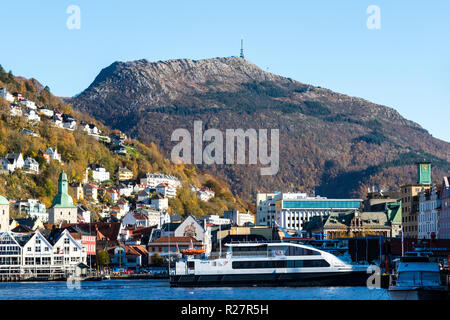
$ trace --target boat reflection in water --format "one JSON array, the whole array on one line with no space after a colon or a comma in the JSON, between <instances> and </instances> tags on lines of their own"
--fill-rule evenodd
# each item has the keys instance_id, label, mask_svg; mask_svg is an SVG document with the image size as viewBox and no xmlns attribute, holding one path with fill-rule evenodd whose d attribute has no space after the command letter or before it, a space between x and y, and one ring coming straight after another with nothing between
<instances>
[{"instance_id":1,"label":"boat reflection in water","mask_svg":"<svg viewBox=\"0 0 450 320\"><path fill-rule=\"evenodd\" d=\"M367 271L368 265L357 265L351 264L326 251L318 249L312 246L289 242L254 242L250 243L232 243L226 244L227 250L226 254L216 259L198 258L188 256L176 263L175 274L170 277L170 286L175 287L222 286L365 286L369 275Z\"/></svg>"}]
</instances>

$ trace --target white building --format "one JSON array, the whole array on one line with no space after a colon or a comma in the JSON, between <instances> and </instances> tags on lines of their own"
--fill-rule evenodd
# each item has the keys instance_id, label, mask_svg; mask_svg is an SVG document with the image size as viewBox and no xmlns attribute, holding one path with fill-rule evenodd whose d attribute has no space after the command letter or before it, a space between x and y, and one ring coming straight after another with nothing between
<instances>
[{"instance_id":1,"label":"white building","mask_svg":"<svg viewBox=\"0 0 450 320\"><path fill-rule=\"evenodd\" d=\"M27 157L24 162L24 167L23 167L27 172L37 174L39 173L39 164L34 158L28 157Z\"/></svg>"},{"instance_id":2,"label":"white building","mask_svg":"<svg viewBox=\"0 0 450 320\"><path fill-rule=\"evenodd\" d=\"M9 201L4 197L0 195L0 232L5 232L9 231L9 220L10 216L9 212L10 206Z\"/></svg>"},{"instance_id":3,"label":"white building","mask_svg":"<svg viewBox=\"0 0 450 320\"><path fill-rule=\"evenodd\" d=\"M162 183L156 186L156 193L168 198L172 198L176 197L177 191L177 187L173 185L166 183Z\"/></svg>"},{"instance_id":4,"label":"white building","mask_svg":"<svg viewBox=\"0 0 450 320\"><path fill-rule=\"evenodd\" d=\"M10 107L10 115L13 116L22 116L23 114L22 110L19 105L15 104L11 104Z\"/></svg>"},{"instance_id":5,"label":"white building","mask_svg":"<svg viewBox=\"0 0 450 320\"><path fill-rule=\"evenodd\" d=\"M168 198L165 197L160 194L156 194L151 198L150 203L154 206L156 210L160 211L164 211L168 209L169 205L168 204Z\"/></svg>"},{"instance_id":6,"label":"white building","mask_svg":"<svg viewBox=\"0 0 450 320\"><path fill-rule=\"evenodd\" d=\"M9 102L14 102L14 96L10 93L4 88L0 88L0 97L8 101Z\"/></svg>"},{"instance_id":7,"label":"white building","mask_svg":"<svg viewBox=\"0 0 450 320\"><path fill-rule=\"evenodd\" d=\"M94 124L83 124L82 127L83 131L87 132L90 135L99 135L101 133L97 126Z\"/></svg>"},{"instance_id":8,"label":"white building","mask_svg":"<svg viewBox=\"0 0 450 320\"><path fill-rule=\"evenodd\" d=\"M362 199L330 199L318 196L314 197L310 197L305 193L287 193L277 192L275 193L258 193L256 206L257 212L256 224L259 225L273 226L276 222L283 228L294 230L302 230L303 224L315 216L326 216L333 212L339 212L347 210L360 210Z\"/></svg>"},{"instance_id":9,"label":"white building","mask_svg":"<svg viewBox=\"0 0 450 320\"><path fill-rule=\"evenodd\" d=\"M205 221L207 223L205 224L220 225L226 225L231 224L231 220L226 218L222 218L218 216L220 215L205 215L200 218L201 221Z\"/></svg>"},{"instance_id":10,"label":"white building","mask_svg":"<svg viewBox=\"0 0 450 320\"><path fill-rule=\"evenodd\" d=\"M132 184L128 184L120 183L117 188L117 189L120 193L121 196L130 197L133 192L133 186Z\"/></svg>"},{"instance_id":11,"label":"white building","mask_svg":"<svg viewBox=\"0 0 450 320\"><path fill-rule=\"evenodd\" d=\"M51 147L47 149L46 153L49 155L50 159L55 160L61 162L61 153L60 155L57 151L57 148L51 148Z\"/></svg>"},{"instance_id":12,"label":"white building","mask_svg":"<svg viewBox=\"0 0 450 320\"><path fill-rule=\"evenodd\" d=\"M435 186L433 185L431 189L426 190L422 189L419 195L419 205L418 228L418 239L430 239L433 237L438 238L439 232L439 218L441 206L441 202L437 191Z\"/></svg>"},{"instance_id":13,"label":"white building","mask_svg":"<svg viewBox=\"0 0 450 320\"><path fill-rule=\"evenodd\" d=\"M25 115L28 121L33 122L37 122L41 121L41 119L37 112L35 110L31 109L25 111Z\"/></svg>"},{"instance_id":14,"label":"white building","mask_svg":"<svg viewBox=\"0 0 450 320\"><path fill-rule=\"evenodd\" d=\"M37 200L38 199L29 199L25 200L16 202L15 206L19 211L20 212L25 212L29 217L34 218L38 218L43 222L47 222L48 220L48 213L45 205Z\"/></svg>"},{"instance_id":15,"label":"white building","mask_svg":"<svg viewBox=\"0 0 450 320\"><path fill-rule=\"evenodd\" d=\"M43 107L44 108L39 108L38 113L39 113L49 118L53 117L54 113L54 111L50 109Z\"/></svg>"},{"instance_id":16,"label":"white building","mask_svg":"<svg viewBox=\"0 0 450 320\"><path fill-rule=\"evenodd\" d=\"M41 231L37 230L34 234L5 232L0 233L0 264L0 273L5 274L13 274L32 277L38 275L42 276L51 274L74 274L76 267L79 263L86 263L86 253L81 244L66 230L54 234L52 233L44 235Z\"/></svg>"},{"instance_id":17,"label":"white building","mask_svg":"<svg viewBox=\"0 0 450 320\"><path fill-rule=\"evenodd\" d=\"M140 212L136 212L130 211L124 216L122 220L122 224L125 226L143 227L147 227L151 226L150 224L149 217L141 210ZM158 222L156 223L159 223L159 212L158 215Z\"/></svg>"},{"instance_id":18,"label":"white building","mask_svg":"<svg viewBox=\"0 0 450 320\"><path fill-rule=\"evenodd\" d=\"M99 183L110 180L110 174L105 168L100 165L96 164L91 164L86 168L85 179L86 183L89 175L89 171L92 171L92 176L93 180Z\"/></svg>"},{"instance_id":19,"label":"white building","mask_svg":"<svg viewBox=\"0 0 450 320\"><path fill-rule=\"evenodd\" d=\"M21 104L30 109L36 110L37 108L36 104L35 103L35 102L28 100L23 100L19 102Z\"/></svg>"},{"instance_id":20,"label":"white building","mask_svg":"<svg viewBox=\"0 0 450 320\"><path fill-rule=\"evenodd\" d=\"M3 169L8 171L11 172L15 171L16 169L20 169L25 165L23 157L21 153L9 153L5 158L1 159Z\"/></svg>"},{"instance_id":21,"label":"white building","mask_svg":"<svg viewBox=\"0 0 450 320\"><path fill-rule=\"evenodd\" d=\"M76 127L76 121L74 119L70 119L68 120L63 122L63 128L70 130L74 130Z\"/></svg>"},{"instance_id":22,"label":"white building","mask_svg":"<svg viewBox=\"0 0 450 320\"><path fill-rule=\"evenodd\" d=\"M239 226L243 226L247 224L255 224L255 216L250 213L242 213L237 210L232 210L234 211L225 211L224 214L224 218L230 219L231 223L236 225Z\"/></svg>"},{"instance_id":23,"label":"white building","mask_svg":"<svg viewBox=\"0 0 450 320\"><path fill-rule=\"evenodd\" d=\"M197 191L197 195L199 198L201 200L206 202L215 197L215 192L209 189L199 189L201 190Z\"/></svg>"},{"instance_id":24,"label":"white building","mask_svg":"<svg viewBox=\"0 0 450 320\"><path fill-rule=\"evenodd\" d=\"M163 183L166 183L171 185L177 188L181 186L181 183L177 177L170 175L163 174L157 173L147 173L144 177L140 179L140 183L146 185L151 188L155 188L159 185Z\"/></svg>"}]
</instances>

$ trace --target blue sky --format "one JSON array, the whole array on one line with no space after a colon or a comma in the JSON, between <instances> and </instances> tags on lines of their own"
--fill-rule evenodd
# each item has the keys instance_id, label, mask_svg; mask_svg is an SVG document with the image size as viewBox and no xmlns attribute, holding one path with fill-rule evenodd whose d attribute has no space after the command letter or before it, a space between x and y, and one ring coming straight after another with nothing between
<instances>
[{"instance_id":1,"label":"blue sky","mask_svg":"<svg viewBox=\"0 0 450 320\"><path fill-rule=\"evenodd\" d=\"M2 33L0 44L0 65L18 75L34 77L50 87L53 93L60 96L73 96L88 87L100 70L115 61L126 61L145 58L153 61L180 58L198 59L224 56L239 55L241 34L244 38L246 58L265 70L306 83L328 88L341 93L359 97L394 108L407 118L420 124L437 138L450 141L450 18L450 0L425 1L335 0L303 1L299 0L257 1L248 0L208 1L166 1L66 0L51 1L3 1L0 11L0 29ZM365 11L371 4L380 7L381 30L369 30L365 23L370 15ZM70 15L66 11L70 5L78 5L81 11L81 29L69 30L65 24Z\"/></svg>"}]
</instances>

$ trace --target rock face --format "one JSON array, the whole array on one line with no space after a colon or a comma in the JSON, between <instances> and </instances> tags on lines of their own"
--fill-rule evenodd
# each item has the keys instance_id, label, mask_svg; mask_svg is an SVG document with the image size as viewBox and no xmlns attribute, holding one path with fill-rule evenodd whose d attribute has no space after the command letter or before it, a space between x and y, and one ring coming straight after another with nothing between
<instances>
[{"instance_id":1,"label":"rock face","mask_svg":"<svg viewBox=\"0 0 450 320\"><path fill-rule=\"evenodd\" d=\"M153 141L169 154L175 143L171 141L171 133L178 128L185 128L192 131L194 120L201 120L205 129L216 128L223 132L227 129L280 129L280 170L276 176L259 176L259 165L199 165L200 169L210 170L228 182L238 194L246 198L254 197L256 191L289 190L301 190L331 197L362 196L369 186L374 185L384 189L402 183L415 183L415 162L424 159L433 162L433 175L437 182L450 168L450 144L434 138L418 124L404 118L392 108L374 104L363 99L347 96L325 89L308 85L263 71L255 65L241 58L216 58L197 61L186 59L152 62L145 60L126 62L116 62L101 71L92 84L78 96L67 100L77 108L103 121L108 125L124 131L147 142Z\"/></svg>"}]
</instances>

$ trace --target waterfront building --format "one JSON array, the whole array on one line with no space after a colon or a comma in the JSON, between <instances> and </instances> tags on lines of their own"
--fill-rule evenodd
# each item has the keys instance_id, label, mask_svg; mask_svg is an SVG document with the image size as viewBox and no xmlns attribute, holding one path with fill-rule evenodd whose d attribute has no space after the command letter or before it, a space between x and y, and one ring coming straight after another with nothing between
<instances>
[{"instance_id":1,"label":"waterfront building","mask_svg":"<svg viewBox=\"0 0 450 320\"><path fill-rule=\"evenodd\" d=\"M224 211L224 218L228 219L234 224L238 226L242 226L250 224L254 225L255 223L255 216L248 212L246 213L242 213L237 210L233 210L231 211Z\"/></svg>"},{"instance_id":2,"label":"waterfront building","mask_svg":"<svg viewBox=\"0 0 450 320\"><path fill-rule=\"evenodd\" d=\"M276 222L282 227L286 229L302 230L304 223L308 222L312 217L319 216L325 216L329 215L333 212L341 212L347 210L360 210L362 199L330 199L318 196L314 197L310 197L305 193L289 193L275 192L277 193L264 194L258 193L256 206L257 210L257 225L273 226Z\"/></svg>"},{"instance_id":3,"label":"waterfront building","mask_svg":"<svg viewBox=\"0 0 450 320\"><path fill-rule=\"evenodd\" d=\"M109 249L108 252L112 257L111 262L112 265L120 268L133 269L137 269L148 266L149 254L147 250L144 246L140 245L130 245L122 244L120 245Z\"/></svg>"},{"instance_id":4,"label":"waterfront building","mask_svg":"<svg viewBox=\"0 0 450 320\"><path fill-rule=\"evenodd\" d=\"M319 235L321 239L330 239L354 237L365 237L371 235L380 235L386 237L391 237L391 225L385 212L360 212L357 210L349 210L351 211L333 212L326 216L314 216L309 222L305 224L305 229L310 236Z\"/></svg>"},{"instance_id":5,"label":"waterfront building","mask_svg":"<svg viewBox=\"0 0 450 320\"><path fill-rule=\"evenodd\" d=\"M9 231L9 227L10 211L9 213L10 207L9 209L10 204L8 200L3 196L0 195L0 232L5 232Z\"/></svg>"},{"instance_id":6,"label":"waterfront building","mask_svg":"<svg viewBox=\"0 0 450 320\"><path fill-rule=\"evenodd\" d=\"M58 230L37 230L33 233L20 233L6 232L0 233L0 274L15 275L20 275L25 278L39 275L45 277L57 274L61 275L74 273L77 265L80 263L86 263L86 254L81 246L67 230Z\"/></svg>"},{"instance_id":7,"label":"waterfront building","mask_svg":"<svg viewBox=\"0 0 450 320\"><path fill-rule=\"evenodd\" d=\"M418 235L418 226L419 204L419 195L423 188L425 192L431 188L431 162L421 162L417 164L417 184L400 186L400 190L402 203L402 229L405 238L413 238L417 239Z\"/></svg>"},{"instance_id":8,"label":"waterfront building","mask_svg":"<svg viewBox=\"0 0 450 320\"><path fill-rule=\"evenodd\" d=\"M441 211L440 216L439 235L439 239L450 239L450 175L443 178L441 194Z\"/></svg>"},{"instance_id":9,"label":"waterfront building","mask_svg":"<svg viewBox=\"0 0 450 320\"><path fill-rule=\"evenodd\" d=\"M426 190L422 189L419 195L419 204L418 227L418 239L434 239L438 237L439 229L439 220L441 204L441 201L439 197L439 190L433 185L431 188Z\"/></svg>"},{"instance_id":10,"label":"waterfront building","mask_svg":"<svg viewBox=\"0 0 450 320\"><path fill-rule=\"evenodd\" d=\"M58 187L58 194L54 197L52 205L49 210L49 224L56 224L64 222L67 223L77 223L77 207L73 203L72 197L68 193L68 185L67 176L63 170L59 176Z\"/></svg>"},{"instance_id":11,"label":"waterfront building","mask_svg":"<svg viewBox=\"0 0 450 320\"><path fill-rule=\"evenodd\" d=\"M185 237L161 237L154 241L148 243L148 252L151 254L159 253L162 257L175 256L180 254L182 250L186 250L190 248L195 249L203 249L203 243L192 237L187 236Z\"/></svg>"},{"instance_id":12,"label":"waterfront building","mask_svg":"<svg viewBox=\"0 0 450 320\"><path fill-rule=\"evenodd\" d=\"M387 215L389 221L391 225L391 232L390 237L401 237L402 227L402 206L401 199L397 201L389 202L385 203L385 211Z\"/></svg>"}]
</instances>

